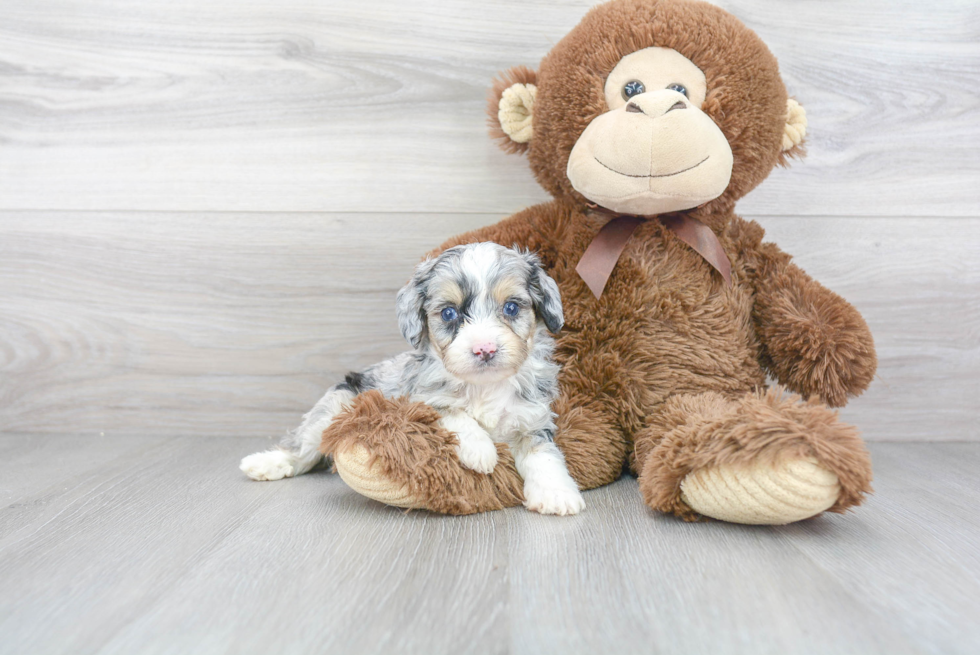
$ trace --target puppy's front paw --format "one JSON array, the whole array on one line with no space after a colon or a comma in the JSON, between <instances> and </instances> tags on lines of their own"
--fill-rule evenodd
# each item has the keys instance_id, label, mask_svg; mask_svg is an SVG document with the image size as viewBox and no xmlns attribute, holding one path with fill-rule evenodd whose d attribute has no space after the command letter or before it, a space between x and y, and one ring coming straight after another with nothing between
<instances>
[{"instance_id":1,"label":"puppy's front paw","mask_svg":"<svg viewBox=\"0 0 980 655\"><path fill-rule=\"evenodd\" d=\"M532 483L526 483L524 488L525 506L530 510L545 514L568 515L577 514L585 508L585 501L577 487L570 479L568 484L555 484L548 486Z\"/></svg>"},{"instance_id":2,"label":"puppy's front paw","mask_svg":"<svg viewBox=\"0 0 980 655\"><path fill-rule=\"evenodd\" d=\"M246 457L241 460L240 468L250 479L262 481L272 481L293 476L295 470L292 464L292 457L286 452L279 450L271 450L271 451L255 453Z\"/></svg>"},{"instance_id":3,"label":"puppy's front paw","mask_svg":"<svg viewBox=\"0 0 980 655\"><path fill-rule=\"evenodd\" d=\"M460 443L456 448L461 463L466 467L479 473L488 474L493 471L497 463L497 449L493 442L488 438L483 439L461 438Z\"/></svg>"}]
</instances>

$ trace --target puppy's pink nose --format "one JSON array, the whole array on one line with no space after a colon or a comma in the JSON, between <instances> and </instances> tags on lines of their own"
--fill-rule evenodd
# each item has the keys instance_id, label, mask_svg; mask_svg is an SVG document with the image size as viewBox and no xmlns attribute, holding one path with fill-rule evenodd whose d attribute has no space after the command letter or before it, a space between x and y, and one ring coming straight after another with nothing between
<instances>
[{"instance_id":1,"label":"puppy's pink nose","mask_svg":"<svg viewBox=\"0 0 980 655\"><path fill-rule=\"evenodd\" d=\"M484 343L473 346L473 354L478 357L484 362L487 362L492 359L495 355L497 348L496 344L492 342L486 342Z\"/></svg>"}]
</instances>

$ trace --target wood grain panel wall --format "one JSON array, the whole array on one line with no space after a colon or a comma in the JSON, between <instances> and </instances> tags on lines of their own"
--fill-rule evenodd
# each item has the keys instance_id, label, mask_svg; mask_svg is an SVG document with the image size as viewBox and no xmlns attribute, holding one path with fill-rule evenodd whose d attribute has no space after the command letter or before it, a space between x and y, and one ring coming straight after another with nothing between
<instances>
[{"instance_id":1,"label":"wood grain panel wall","mask_svg":"<svg viewBox=\"0 0 980 655\"><path fill-rule=\"evenodd\" d=\"M369 3L291 0L128 2L124 0L6 0L0 7L0 431L179 435L279 435L339 374L403 349L393 318L392 297L421 253L454 233L490 223L545 197L521 158L500 153L485 135L484 96L494 72L516 64L534 65L593 3L573 0L493 1L374 0ZM758 31L779 58L788 87L810 112L809 157L787 170L779 170L739 205L819 279L849 298L865 313L876 335L882 363L878 381L843 412L872 439L980 439L974 419L980 399L980 93L980 10L973 1L783 3L739 0L720 3Z\"/></svg>"}]
</instances>

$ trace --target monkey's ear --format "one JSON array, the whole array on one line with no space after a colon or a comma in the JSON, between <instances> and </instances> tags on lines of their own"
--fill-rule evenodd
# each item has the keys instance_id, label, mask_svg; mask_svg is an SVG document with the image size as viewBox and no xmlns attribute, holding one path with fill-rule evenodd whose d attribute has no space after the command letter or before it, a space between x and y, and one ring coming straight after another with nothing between
<instances>
[{"instance_id":1,"label":"monkey's ear","mask_svg":"<svg viewBox=\"0 0 980 655\"><path fill-rule=\"evenodd\" d=\"M807 121L805 109L794 98L788 98L787 103L787 110L781 146L780 164L788 166L788 158L796 158L801 159L805 154L805 147L803 143L807 128Z\"/></svg>"},{"instance_id":2,"label":"monkey's ear","mask_svg":"<svg viewBox=\"0 0 980 655\"><path fill-rule=\"evenodd\" d=\"M506 152L515 153L524 152L529 146L533 133L532 121L534 104L537 91L536 82L536 72L524 66L517 66L501 73L495 80L488 98L488 118L491 134Z\"/></svg>"}]
</instances>

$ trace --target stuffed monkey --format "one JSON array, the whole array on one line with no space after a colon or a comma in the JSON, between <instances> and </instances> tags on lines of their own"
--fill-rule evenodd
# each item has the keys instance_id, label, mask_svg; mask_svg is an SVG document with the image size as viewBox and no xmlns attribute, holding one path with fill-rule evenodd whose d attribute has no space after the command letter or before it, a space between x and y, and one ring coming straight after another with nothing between
<instances>
[{"instance_id":1,"label":"stuffed monkey","mask_svg":"<svg viewBox=\"0 0 980 655\"><path fill-rule=\"evenodd\" d=\"M494 87L489 109L494 132L507 152L526 153L533 175L554 198L490 226L454 238L441 247L486 240L536 250L561 290L566 320L555 354L561 369L556 440L579 487L589 489L617 480L626 465L638 477L640 493L651 508L690 520L704 516L738 523L781 524L856 506L870 490L871 460L855 428L840 421L834 410L868 387L877 367L872 335L856 308L806 275L776 244L765 242L762 227L735 214L735 203L765 179L773 168L801 155L807 120L801 106L788 96L773 55L754 33L727 12L703 2L680 0L616 0L594 8L544 59L536 72L522 66L505 72ZM324 434L323 451L333 456L340 475L355 491L389 504L460 514L520 505L522 482L504 445L498 447L499 463L489 476L462 468L454 451L455 437L437 427L438 415L430 407L364 393Z\"/></svg>"}]
</instances>

